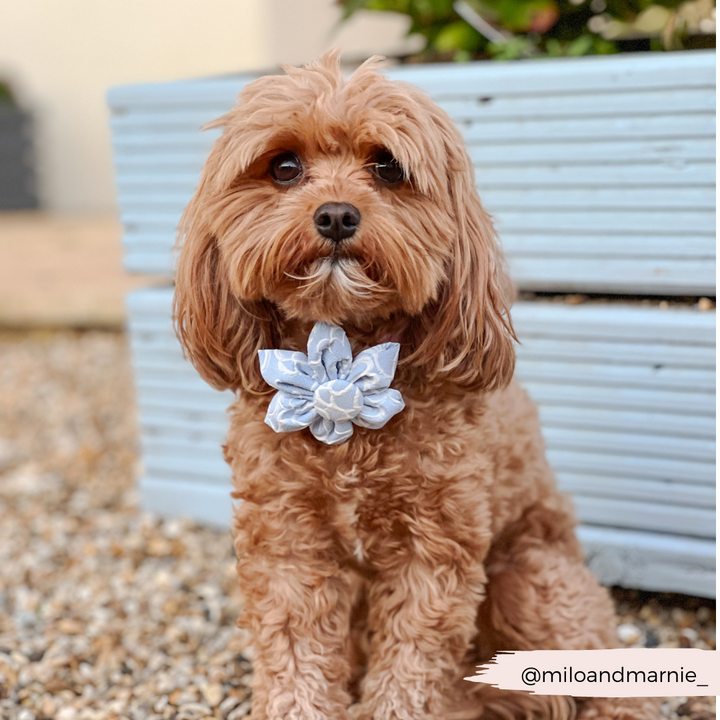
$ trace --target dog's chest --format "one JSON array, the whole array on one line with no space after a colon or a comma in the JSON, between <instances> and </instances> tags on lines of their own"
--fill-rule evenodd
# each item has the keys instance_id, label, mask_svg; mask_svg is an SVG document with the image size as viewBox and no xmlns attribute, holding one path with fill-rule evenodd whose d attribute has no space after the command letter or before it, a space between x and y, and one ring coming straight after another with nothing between
<instances>
[{"instance_id":1,"label":"dog's chest","mask_svg":"<svg viewBox=\"0 0 720 720\"><path fill-rule=\"evenodd\" d=\"M341 542L348 554L352 556L357 563L364 564L366 559L363 547L362 535L360 525L360 513L363 503L367 501L368 490L361 482L361 476L355 468L349 472L340 474L336 479L336 500L334 504L332 521Z\"/></svg>"},{"instance_id":2,"label":"dog's chest","mask_svg":"<svg viewBox=\"0 0 720 720\"><path fill-rule=\"evenodd\" d=\"M363 545L359 530L358 508L361 500L361 492L359 489L354 492L352 497L342 502L338 503L336 511L336 517L335 524L342 538L355 560L362 565L365 561L365 556L363 550Z\"/></svg>"}]
</instances>

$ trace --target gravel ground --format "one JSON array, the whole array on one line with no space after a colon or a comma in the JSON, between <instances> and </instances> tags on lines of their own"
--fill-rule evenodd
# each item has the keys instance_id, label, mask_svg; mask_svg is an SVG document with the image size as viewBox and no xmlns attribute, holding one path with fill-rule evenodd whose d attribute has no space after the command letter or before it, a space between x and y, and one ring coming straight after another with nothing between
<instances>
[{"instance_id":1,"label":"gravel ground","mask_svg":"<svg viewBox=\"0 0 720 720\"><path fill-rule=\"evenodd\" d=\"M184 719L213 718L233 720L248 715L251 648L234 623L239 610L230 534L177 520L163 522L138 510L134 481L138 466L136 422L131 374L124 335L105 332L0 334L0 716L3 720ZM616 590L615 595L621 620L619 635L627 645L715 648L715 604L691 597ZM672 698L665 703L662 716L706 720L715 717L714 699Z\"/></svg>"}]
</instances>

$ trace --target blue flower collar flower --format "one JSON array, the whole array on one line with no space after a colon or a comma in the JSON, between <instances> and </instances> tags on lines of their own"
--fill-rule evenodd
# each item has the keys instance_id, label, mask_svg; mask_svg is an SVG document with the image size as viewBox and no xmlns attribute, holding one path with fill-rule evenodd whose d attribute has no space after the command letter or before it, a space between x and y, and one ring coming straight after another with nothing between
<instances>
[{"instance_id":1,"label":"blue flower collar flower","mask_svg":"<svg viewBox=\"0 0 720 720\"><path fill-rule=\"evenodd\" d=\"M353 424L377 430L405 407L400 392L389 387L396 369L400 347L398 343L387 342L362 351L353 359L349 341L342 328L319 321L313 328L308 339L308 354L286 350L259 350L261 374L267 383L278 390L271 402L264 421L276 432L290 432L308 427L316 439L327 444L334 444L346 441L353 433Z\"/></svg>"}]
</instances>

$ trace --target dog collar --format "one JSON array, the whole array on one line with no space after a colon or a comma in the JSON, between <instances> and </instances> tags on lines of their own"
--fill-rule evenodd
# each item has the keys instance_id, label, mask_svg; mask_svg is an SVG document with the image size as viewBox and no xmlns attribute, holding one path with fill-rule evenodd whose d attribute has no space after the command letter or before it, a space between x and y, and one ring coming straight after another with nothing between
<instances>
[{"instance_id":1,"label":"dog collar","mask_svg":"<svg viewBox=\"0 0 720 720\"><path fill-rule=\"evenodd\" d=\"M308 340L308 354L286 350L259 350L261 374L265 381L278 391L272 399L264 421L276 432L288 432L309 428L315 438L328 445L347 441L353 433L353 424L372 429L380 429L405 406L400 392L389 387L394 377L400 348L398 343L388 342L363 350L353 359L350 344L343 328L318 321L311 331Z\"/></svg>"}]
</instances>

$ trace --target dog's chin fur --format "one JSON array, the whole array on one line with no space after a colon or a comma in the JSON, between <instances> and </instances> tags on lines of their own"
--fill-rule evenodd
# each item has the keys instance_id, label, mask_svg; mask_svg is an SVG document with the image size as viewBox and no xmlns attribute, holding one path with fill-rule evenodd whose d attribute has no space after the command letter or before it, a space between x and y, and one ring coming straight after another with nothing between
<instances>
[{"instance_id":1,"label":"dog's chin fur","mask_svg":"<svg viewBox=\"0 0 720 720\"><path fill-rule=\"evenodd\" d=\"M183 220L175 299L176 329L188 355L208 383L237 391L225 455L233 470L234 496L244 501L235 511L234 532L244 607L242 623L253 631L256 654L252 713L254 720L349 720L351 701L356 720L570 719L577 710L572 700L500 691L460 679L498 650L611 647L615 640L614 616L609 596L583 566L570 505L558 492L545 456L536 412L526 394L513 382L514 336L508 310L512 293L492 224L475 191L473 170L460 135L446 114L415 88L388 81L368 61L346 82L341 75L336 53L307 68L286 68L287 76L262 78L245 87L235 108L211 125L222 128ZM355 350L390 339L402 342L395 383L407 406L380 430L357 429L348 442L321 447L307 431L277 434L264 424L269 389L259 373L258 350L271 347L304 350L311 324L322 320L343 325ZM339 244L328 243L315 228L312 215L326 202L352 203L362 215L356 233ZM650 720L658 715L653 700L588 700L579 717L607 720ZM273 157L291 151L302 160L305 175L295 185L279 185L268 174ZM371 163L382 148L392 153L404 170L406 180L391 186L374 177Z\"/></svg>"}]
</instances>

